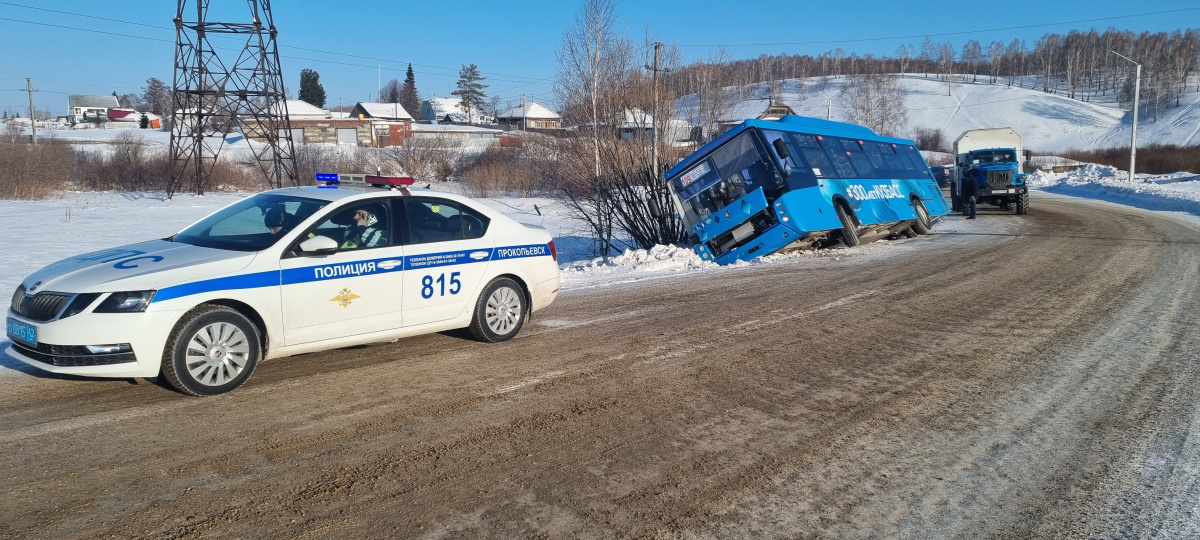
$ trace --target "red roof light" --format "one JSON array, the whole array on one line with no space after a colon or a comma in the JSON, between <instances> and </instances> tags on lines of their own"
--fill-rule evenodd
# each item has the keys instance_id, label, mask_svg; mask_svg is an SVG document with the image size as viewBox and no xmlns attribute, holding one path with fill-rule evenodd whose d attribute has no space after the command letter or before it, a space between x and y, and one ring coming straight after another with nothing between
<instances>
[{"instance_id":1,"label":"red roof light","mask_svg":"<svg viewBox=\"0 0 1200 540\"><path fill-rule=\"evenodd\" d=\"M411 177L392 177L372 175L367 175L365 178L365 183L375 186L408 186L414 184L415 180Z\"/></svg>"}]
</instances>

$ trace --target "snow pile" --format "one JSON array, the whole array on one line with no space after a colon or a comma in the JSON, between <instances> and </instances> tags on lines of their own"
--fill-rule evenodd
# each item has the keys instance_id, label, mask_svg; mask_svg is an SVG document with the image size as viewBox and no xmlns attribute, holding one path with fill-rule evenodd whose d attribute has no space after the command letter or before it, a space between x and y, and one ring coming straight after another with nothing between
<instances>
[{"instance_id":1,"label":"snow pile","mask_svg":"<svg viewBox=\"0 0 1200 540\"><path fill-rule=\"evenodd\" d=\"M1182 172L1165 175L1153 175L1139 174L1133 181L1129 181L1127 172L1108 166L1090 164L1064 173L1035 172L1030 175L1028 183L1033 188L1048 192L1103 200L1147 209L1180 211L1200 215L1200 175Z\"/></svg>"},{"instance_id":2,"label":"snow pile","mask_svg":"<svg viewBox=\"0 0 1200 540\"><path fill-rule=\"evenodd\" d=\"M657 245L648 250L640 249L628 249L623 254L610 257L607 263L599 257L586 261L569 262L561 265L565 282L579 277L618 273L632 274L641 273L677 272L718 268L715 263L702 260L696 252L690 248L680 247L672 245Z\"/></svg>"}]
</instances>

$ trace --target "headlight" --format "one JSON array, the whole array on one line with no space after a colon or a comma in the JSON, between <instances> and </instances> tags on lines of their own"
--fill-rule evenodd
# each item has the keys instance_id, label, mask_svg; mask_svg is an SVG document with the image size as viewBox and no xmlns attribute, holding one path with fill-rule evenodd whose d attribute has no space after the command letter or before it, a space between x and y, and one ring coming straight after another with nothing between
<instances>
[{"instance_id":1,"label":"headlight","mask_svg":"<svg viewBox=\"0 0 1200 540\"><path fill-rule=\"evenodd\" d=\"M112 293L92 312L97 313L122 313L141 312L145 311L154 296L156 291L150 290L148 291L139 291L117 292Z\"/></svg>"}]
</instances>

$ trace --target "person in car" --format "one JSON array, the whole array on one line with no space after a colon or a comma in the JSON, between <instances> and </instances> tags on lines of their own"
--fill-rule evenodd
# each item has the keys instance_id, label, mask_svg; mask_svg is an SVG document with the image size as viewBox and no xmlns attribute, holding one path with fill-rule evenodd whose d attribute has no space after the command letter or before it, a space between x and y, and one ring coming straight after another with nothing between
<instances>
[{"instance_id":1,"label":"person in car","mask_svg":"<svg viewBox=\"0 0 1200 540\"><path fill-rule=\"evenodd\" d=\"M353 215L354 223L346 229L341 249L352 249L382 246L386 244L386 235L375 214L364 208L359 208Z\"/></svg>"},{"instance_id":2,"label":"person in car","mask_svg":"<svg viewBox=\"0 0 1200 540\"><path fill-rule=\"evenodd\" d=\"M288 232L296 223L295 216L286 212L284 208L278 206L267 209L264 213L264 224L272 235L279 235Z\"/></svg>"}]
</instances>

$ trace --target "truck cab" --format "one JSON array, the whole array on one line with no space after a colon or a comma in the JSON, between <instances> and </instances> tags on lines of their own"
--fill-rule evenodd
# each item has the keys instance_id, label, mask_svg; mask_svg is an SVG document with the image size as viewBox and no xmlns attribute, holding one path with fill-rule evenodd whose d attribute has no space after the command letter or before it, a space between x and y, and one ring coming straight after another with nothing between
<instances>
[{"instance_id":1,"label":"truck cab","mask_svg":"<svg viewBox=\"0 0 1200 540\"><path fill-rule=\"evenodd\" d=\"M964 133L956 142L956 160L951 183L952 206L954 211L961 211L963 204L960 195L962 182L974 182L978 187L976 202L992 204L1006 210L1015 207L1017 215L1028 213L1029 203L1026 175L1022 171L1021 160L1023 156L1020 137L1008 127L998 129L974 130ZM1010 142L1012 146L989 146L987 142Z\"/></svg>"}]
</instances>

